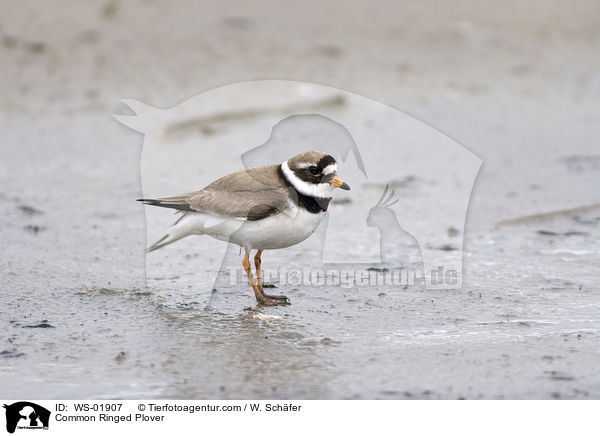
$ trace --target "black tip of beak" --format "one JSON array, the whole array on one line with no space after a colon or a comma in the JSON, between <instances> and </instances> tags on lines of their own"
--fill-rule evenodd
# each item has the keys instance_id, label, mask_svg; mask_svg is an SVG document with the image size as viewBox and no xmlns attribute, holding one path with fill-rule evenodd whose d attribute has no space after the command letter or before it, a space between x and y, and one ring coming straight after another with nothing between
<instances>
[{"instance_id":1,"label":"black tip of beak","mask_svg":"<svg viewBox=\"0 0 600 436\"><path fill-rule=\"evenodd\" d=\"M348 184L344 182L340 187L341 189L349 191L351 189L349 185Z\"/></svg>"}]
</instances>

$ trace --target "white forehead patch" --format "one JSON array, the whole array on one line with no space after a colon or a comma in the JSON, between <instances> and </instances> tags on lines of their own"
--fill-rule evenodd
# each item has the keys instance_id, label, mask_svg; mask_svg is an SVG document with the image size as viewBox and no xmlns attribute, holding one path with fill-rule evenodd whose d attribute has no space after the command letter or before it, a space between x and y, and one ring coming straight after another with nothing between
<instances>
[{"instance_id":1,"label":"white forehead patch","mask_svg":"<svg viewBox=\"0 0 600 436\"><path fill-rule=\"evenodd\" d=\"M309 196L323 198L330 198L332 197L334 186L327 182L316 184L304 181L297 177L289 167L287 161L282 163L281 167L285 177L294 187L299 193Z\"/></svg>"},{"instance_id":2,"label":"white forehead patch","mask_svg":"<svg viewBox=\"0 0 600 436\"><path fill-rule=\"evenodd\" d=\"M322 173L325 175L327 175L337 171L337 164L330 164L323 169Z\"/></svg>"}]
</instances>

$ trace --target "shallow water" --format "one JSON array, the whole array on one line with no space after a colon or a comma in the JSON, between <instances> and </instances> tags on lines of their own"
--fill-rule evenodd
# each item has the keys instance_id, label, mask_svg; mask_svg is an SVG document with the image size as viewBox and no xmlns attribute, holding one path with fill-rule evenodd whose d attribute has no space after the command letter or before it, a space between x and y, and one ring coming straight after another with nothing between
<instances>
[{"instance_id":1,"label":"shallow water","mask_svg":"<svg viewBox=\"0 0 600 436\"><path fill-rule=\"evenodd\" d=\"M597 367L600 321L594 269L599 257L597 225L586 225L586 236L551 236L539 234L529 225L472 236L465 258L469 284L460 290L429 290L380 286L353 288L301 286L269 289L274 293L284 292L293 302L287 307L257 308L249 286L225 286L215 291L193 288L194 274L149 283L148 288L78 286L87 272L72 270L49 278L49 285L28 283L15 263L7 273L11 289L19 289L9 298L3 293L1 317L5 322L4 354L0 358L4 397L75 398L391 398L583 398L597 397ZM48 230L32 236L21 232L42 247L60 240ZM568 218L555 221L552 230L585 228ZM51 270L43 256L35 263L40 269ZM270 255L267 260L275 263L287 257ZM73 269L82 265L73 260Z\"/></svg>"}]
</instances>

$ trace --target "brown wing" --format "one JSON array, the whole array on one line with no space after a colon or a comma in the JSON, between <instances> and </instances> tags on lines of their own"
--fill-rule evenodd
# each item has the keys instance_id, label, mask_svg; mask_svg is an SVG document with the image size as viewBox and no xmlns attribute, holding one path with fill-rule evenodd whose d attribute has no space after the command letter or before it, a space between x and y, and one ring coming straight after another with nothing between
<instances>
[{"instance_id":1,"label":"brown wing","mask_svg":"<svg viewBox=\"0 0 600 436\"><path fill-rule=\"evenodd\" d=\"M244 217L250 220L257 220L265 218L288 207L288 197L287 190L279 174L279 165L271 165L242 170L231 173L213 182L202 190L176 196L154 199L140 199L146 204L186 211L204 212L220 216Z\"/></svg>"}]
</instances>

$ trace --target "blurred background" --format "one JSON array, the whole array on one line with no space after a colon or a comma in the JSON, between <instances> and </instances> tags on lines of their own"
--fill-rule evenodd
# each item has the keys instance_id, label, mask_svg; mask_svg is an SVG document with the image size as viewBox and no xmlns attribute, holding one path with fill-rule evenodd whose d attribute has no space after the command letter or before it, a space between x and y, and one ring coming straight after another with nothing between
<instances>
[{"instance_id":1,"label":"blurred background","mask_svg":"<svg viewBox=\"0 0 600 436\"><path fill-rule=\"evenodd\" d=\"M0 397L73 398L177 397L182 398L600 398L600 378L597 373L600 325L598 296L600 152L600 1L458 1L342 2L97 0L82 2L1 0L0 5L0 319ZM207 90L236 81L282 79L320 83L367 96L406 112L451 137L484 160L471 199L464 237L464 285L461 291L419 294L357 296L347 290L286 309L286 323L267 321L241 309L251 301L234 302L218 313L207 313L192 302L158 301L146 287L144 253L146 234L143 209L133 201L141 194L139 167L142 136L113 120L112 112L127 113L118 100L131 97L163 109ZM539 216L496 226L498 222L534 214Z\"/></svg>"}]
</instances>

